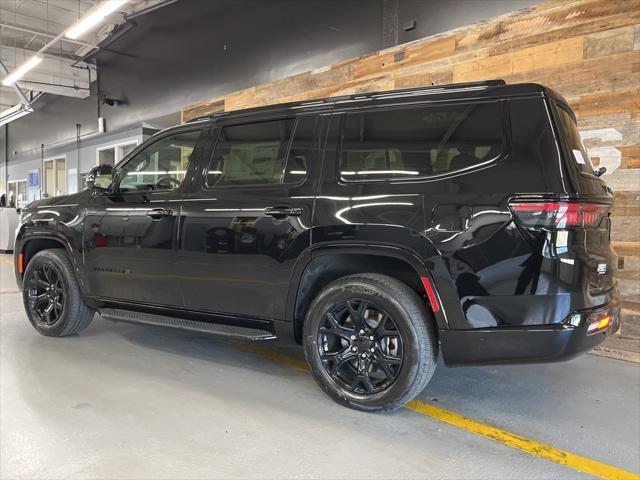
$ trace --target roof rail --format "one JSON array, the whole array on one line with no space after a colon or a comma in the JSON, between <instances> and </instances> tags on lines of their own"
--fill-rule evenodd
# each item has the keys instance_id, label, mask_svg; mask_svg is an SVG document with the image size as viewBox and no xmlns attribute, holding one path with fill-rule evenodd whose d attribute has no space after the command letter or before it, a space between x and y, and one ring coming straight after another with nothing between
<instances>
[{"instance_id":1,"label":"roof rail","mask_svg":"<svg viewBox=\"0 0 640 480\"><path fill-rule=\"evenodd\" d=\"M330 103L367 99L368 98L382 98L403 95L418 95L423 93L427 94L431 91L477 89L507 85L503 79L492 80L449 84L433 85L422 87L416 87L380 92L362 93L332 97L328 97L323 99L314 99L292 103L296 104L296 108L302 108ZM206 115L189 120L187 123L214 119L228 114L231 112L217 112L212 114ZM278 104L261 107L255 107L260 108L274 107ZM246 110L254 110L250 108Z\"/></svg>"}]
</instances>

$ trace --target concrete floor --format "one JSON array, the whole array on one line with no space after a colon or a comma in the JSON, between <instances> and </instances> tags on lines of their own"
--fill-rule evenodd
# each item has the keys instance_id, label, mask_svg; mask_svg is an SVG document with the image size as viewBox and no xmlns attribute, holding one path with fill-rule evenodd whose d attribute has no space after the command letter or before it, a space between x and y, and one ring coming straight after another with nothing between
<instances>
[{"instance_id":1,"label":"concrete floor","mask_svg":"<svg viewBox=\"0 0 640 480\"><path fill-rule=\"evenodd\" d=\"M8 264L10 256L0 256L0 478L383 478L589 478L584 474L404 409L392 414L364 414L340 407L323 394L308 373L274 361L220 339L158 328L109 323L98 318L82 336L61 339L47 338L36 333L28 322ZM640 471L640 365L586 354L571 362L548 365L457 368L441 367L419 399L555 447L635 472ZM300 349L286 349L288 354L301 357Z\"/></svg>"}]
</instances>

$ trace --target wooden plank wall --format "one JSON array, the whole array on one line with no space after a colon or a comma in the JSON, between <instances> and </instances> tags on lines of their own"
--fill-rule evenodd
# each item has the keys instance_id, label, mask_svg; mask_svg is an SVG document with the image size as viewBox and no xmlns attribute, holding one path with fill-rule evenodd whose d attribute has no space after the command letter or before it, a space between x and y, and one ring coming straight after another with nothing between
<instances>
[{"instance_id":1,"label":"wooden plank wall","mask_svg":"<svg viewBox=\"0 0 640 480\"><path fill-rule=\"evenodd\" d=\"M332 65L322 69L303 73L256 86L183 108L183 121L219 111L227 111L271 104L349 94L420 86L501 78L509 83L536 82L552 87L567 99L578 116L581 134L595 164L607 166L606 180L615 192L616 206L614 214L612 237L619 257L619 284L625 307L640 310L640 0L550 0L535 7Z\"/></svg>"}]
</instances>

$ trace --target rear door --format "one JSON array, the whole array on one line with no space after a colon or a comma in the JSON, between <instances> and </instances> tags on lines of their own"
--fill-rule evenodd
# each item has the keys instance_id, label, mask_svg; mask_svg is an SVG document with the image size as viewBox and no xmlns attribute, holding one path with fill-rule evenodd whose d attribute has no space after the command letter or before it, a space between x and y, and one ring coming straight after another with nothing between
<instances>
[{"instance_id":1,"label":"rear door","mask_svg":"<svg viewBox=\"0 0 640 480\"><path fill-rule=\"evenodd\" d=\"M197 159L203 149L210 151L211 142L206 140L212 131L199 128L172 133L160 137L142 149L116 171L113 192L94 196L89 204L84 229L84 260L91 294L105 299L135 303L176 307L184 305L175 268L177 256L177 241L180 212L180 203Z\"/></svg>"},{"instance_id":2,"label":"rear door","mask_svg":"<svg viewBox=\"0 0 640 480\"><path fill-rule=\"evenodd\" d=\"M611 216L613 197L612 192L601 177L595 175L593 164L581 139L575 117L570 108L563 102L556 102L556 112L558 121L560 143L567 170L571 173L578 195L582 200L586 200L585 208L591 208L594 221L588 230L578 229L576 234L579 238L579 244L584 246L587 277L590 295L598 295L611 290L615 284L616 257L611 248L610 240L611 232Z\"/></svg>"},{"instance_id":3,"label":"rear door","mask_svg":"<svg viewBox=\"0 0 640 480\"><path fill-rule=\"evenodd\" d=\"M315 183L318 173L320 117L315 114L296 117L291 116L241 124L230 123L217 130L217 140L211 159L202 168L201 183L188 194L183 204L183 222L180 245L180 263L183 293L187 309L258 318L284 319L289 280L298 256L309 247Z\"/></svg>"}]
</instances>

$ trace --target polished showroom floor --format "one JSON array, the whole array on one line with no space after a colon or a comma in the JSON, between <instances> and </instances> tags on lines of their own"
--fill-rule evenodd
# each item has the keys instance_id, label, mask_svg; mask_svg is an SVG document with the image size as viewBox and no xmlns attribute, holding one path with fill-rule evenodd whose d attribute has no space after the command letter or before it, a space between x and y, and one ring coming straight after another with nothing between
<instances>
[{"instance_id":1,"label":"polished showroom floor","mask_svg":"<svg viewBox=\"0 0 640 480\"><path fill-rule=\"evenodd\" d=\"M294 366L289 358L301 358L299 349L269 347L270 354L220 339L165 329L112 323L97 318L84 335L62 339L46 338L36 333L28 322L12 276L9 256L0 255L0 478L347 478L591 478L574 467L592 459L607 467L640 472L640 364L586 355L570 362L547 365L459 368L439 368L428 388L419 397L422 402L466 416L477 424L495 427L582 457L569 468L533 452L528 453L406 408L391 414L364 414L338 406L324 395L307 372Z\"/></svg>"}]
</instances>

